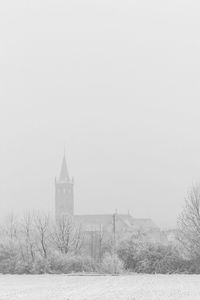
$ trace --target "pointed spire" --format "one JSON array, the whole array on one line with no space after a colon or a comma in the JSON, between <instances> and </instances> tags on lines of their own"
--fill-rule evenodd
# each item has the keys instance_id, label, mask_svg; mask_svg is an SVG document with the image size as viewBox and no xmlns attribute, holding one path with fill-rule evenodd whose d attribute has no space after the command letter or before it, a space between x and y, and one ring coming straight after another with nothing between
<instances>
[{"instance_id":1,"label":"pointed spire","mask_svg":"<svg viewBox=\"0 0 200 300\"><path fill-rule=\"evenodd\" d=\"M59 180L62 181L67 181L65 180L69 181L69 175L68 171L67 166L65 155L65 151L64 150L64 154L62 163L60 175Z\"/></svg>"}]
</instances>

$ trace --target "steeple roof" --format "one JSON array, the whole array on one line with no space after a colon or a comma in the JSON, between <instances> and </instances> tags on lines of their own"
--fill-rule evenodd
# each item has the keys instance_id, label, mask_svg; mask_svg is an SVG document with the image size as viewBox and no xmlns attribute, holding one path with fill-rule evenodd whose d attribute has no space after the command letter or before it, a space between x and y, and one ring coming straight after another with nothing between
<instances>
[{"instance_id":1,"label":"steeple roof","mask_svg":"<svg viewBox=\"0 0 200 300\"><path fill-rule=\"evenodd\" d=\"M65 155L66 154L64 154L61 168L59 180L62 181L67 181L65 180L69 181L69 175L68 171L67 166Z\"/></svg>"}]
</instances>

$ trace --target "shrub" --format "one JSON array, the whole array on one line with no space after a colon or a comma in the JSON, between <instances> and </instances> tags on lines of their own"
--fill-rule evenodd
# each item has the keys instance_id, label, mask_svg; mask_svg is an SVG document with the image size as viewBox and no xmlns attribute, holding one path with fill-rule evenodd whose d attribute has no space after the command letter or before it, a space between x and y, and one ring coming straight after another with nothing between
<instances>
[{"instance_id":1,"label":"shrub","mask_svg":"<svg viewBox=\"0 0 200 300\"><path fill-rule=\"evenodd\" d=\"M12 248L8 243L1 247L0 248L0 272L3 273L16 273L16 268L17 262L20 258L17 247L14 245L12 245Z\"/></svg>"},{"instance_id":2,"label":"shrub","mask_svg":"<svg viewBox=\"0 0 200 300\"><path fill-rule=\"evenodd\" d=\"M102 264L101 266L101 270L106 273L113 274L118 274L122 273L123 269L123 263L118 256L119 255L114 254L106 253L103 258Z\"/></svg>"},{"instance_id":3,"label":"shrub","mask_svg":"<svg viewBox=\"0 0 200 300\"><path fill-rule=\"evenodd\" d=\"M130 240L124 240L119 246L117 251L119 258L123 261L124 267L127 270L135 271L135 270L137 267L138 262L141 260L141 253L143 246L140 242L135 243L137 242Z\"/></svg>"},{"instance_id":4,"label":"shrub","mask_svg":"<svg viewBox=\"0 0 200 300\"><path fill-rule=\"evenodd\" d=\"M170 273L189 273L193 270L192 272L198 272L197 263L196 267L191 261L187 261L182 258L181 257L176 249L171 246L148 244L140 243L142 242L134 243L133 241L129 241L121 244L118 250L119 257L123 260L125 268L127 270L139 273L163 273L161 274Z\"/></svg>"},{"instance_id":5,"label":"shrub","mask_svg":"<svg viewBox=\"0 0 200 300\"><path fill-rule=\"evenodd\" d=\"M75 272L94 272L98 271L99 267L98 264L96 264L92 258L85 256L75 256L67 254L67 255L62 254L58 253L55 253L50 257L49 262L50 268L52 272L61 273L66 273L64 274Z\"/></svg>"},{"instance_id":6,"label":"shrub","mask_svg":"<svg viewBox=\"0 0 200 300\"><path fill-rule=\"evenodd\" d=\"M32 265L32 268L31 273L36 274L52 273L51 271L50 264L49 260L43 257L38 255L35 259Z\"/></svg>"}]
</instances>

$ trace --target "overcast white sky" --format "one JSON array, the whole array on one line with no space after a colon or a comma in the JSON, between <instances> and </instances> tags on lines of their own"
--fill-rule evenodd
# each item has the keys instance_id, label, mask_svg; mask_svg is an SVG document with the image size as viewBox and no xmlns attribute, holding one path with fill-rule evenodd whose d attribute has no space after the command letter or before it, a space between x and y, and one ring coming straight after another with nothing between
<instances>
[{"instance_id":1,"label":"overcast white sky","mask_svg":"<svg viewBox=\"0 0 200 300\"><path fill-rule=\"evenodd\" d=\"M75 213L111 213L117 208L119 212L126 213L129 208L134 217L150 217L161 226L174 226L177 217L183 205L185 193L192 183L200 181L200 40L199 36L200 20L200 1L170 0L166 1L146 0L67 0L7 0L0 3L0 83L0 217L11 211L17 212L32 209L54 210L54 177L58 175L65 143L70 174L75 177Z\"/></svg>"}]
</instances>

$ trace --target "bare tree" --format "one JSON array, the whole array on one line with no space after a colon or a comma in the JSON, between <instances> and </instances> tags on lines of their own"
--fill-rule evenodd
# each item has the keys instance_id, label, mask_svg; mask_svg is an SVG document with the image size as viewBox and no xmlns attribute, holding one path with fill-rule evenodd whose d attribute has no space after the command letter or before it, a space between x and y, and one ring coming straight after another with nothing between
<instances>
[{"instance_id":1,"label":"bare tree","mask_svg":"<svg viewBox=\"0 0 200 300\"><path fill-rule=\"evenodd\" d=\"M74 252L76 253L80 250L82 243L82 232L80 226L76 225L71 217L67 215L63 215L62 217L58 219L54 227L54 229L51 236L53 242L56 247L62 254L66 254L70 252Z\"/></svg>"},{"instance_id":2,"label":"bare tree","mask_svg":"<svg viewBox=\"0 0 200 300\"><path fill-rule=\"evenodd\" d=\"M18 220L16 216L15 215L11 213L5 219L4 223L2 227L2 232L7 239L11 241L14 241L16 238L18 234L19 226Z\"/></svg>"},{"instance_id":3,"label":"bare tree","mask_svg":"<svg viewBox=\"0 0 200 300\"><path fill-rule=\"evenodd\" d=\"M1 236L0 251L6 255L11 258L12 256L13 261L16 264L19 259L25 261L23 242L20 232L20 224L18 218L13 214L11 214L6 217L4 222L2 226L1 227Z\"/></svg>"},{"instance_id":4,"label":"bare tree","mask_svg":"<svg viewBox=\"0 0 200 300\"><path fill-rule=\"evenodd\" d=\"M33 262L35 258L36 247L35 236L35 230L33 222L33 215L30 213L25 213L21 221L21 233L24 240L24 245L26 256L29 260L30 257L32 261Z\"/></svg>"},{"instance_id":5,"label":"bare tree","mask_svg":"<svg viewBox=\"0 0 200 300\"><path fill-rule=\"evenodd\" d=\"M77 224L75 224L74 229L74 231L72 243L72 252L73 250L74 254L78 254L81 250L81 249L83 246L84 240L84 236L81 226Z\"/></svg>"},{"instance_id":6,"label":"bare tree","mask_svg":"<svg viewBox=\"0 0 200 300\"><path fill-rule=\"evenodd\" d=\"M48 215L43 214L39 213L35 213L33 219L35 221L33 221L36 232L37 248L41 255L45 258L47 258L48 254L48 248L50 232L50 219Z\"/></svg>"},{"instance_id":7,"label":"bare tree","mask_svg":"<svg viewBox=\"0 0 200 300\"><path fill-rule=\"evenodd\" d=\"M53 242L56 247L61 253L66 254L70 251L73 237L73 225L72 220L69 216L65 215L64 215L58 219L54 227L54 229L51 236Z\"/></svg>"},{"instance_id":8,"label":"bare tree","mask_svg":"<svg viewBox=\"0 0 200 300\"><path fill-rule=\"evenodd\" d=\"M194 185L190 190L185 200L185 206L183 211L181 215L180 216L178 223L179 231L178 237L179 243L180 241L183 246L184 251L185 249L185 254L191 258L200 258L200 185Z\"/></svg>"},{"instance_id":9,"label":"bare tree","mask_svg":"<svg viewBox=\"0 0 200 300\"><path fill-rule=\"evenodd\" d=\"M105 232L104 231L102 225L100 225L99 232L99 261L101 265L103 254L103 245Z\"/></svg>"}]
</instances>

